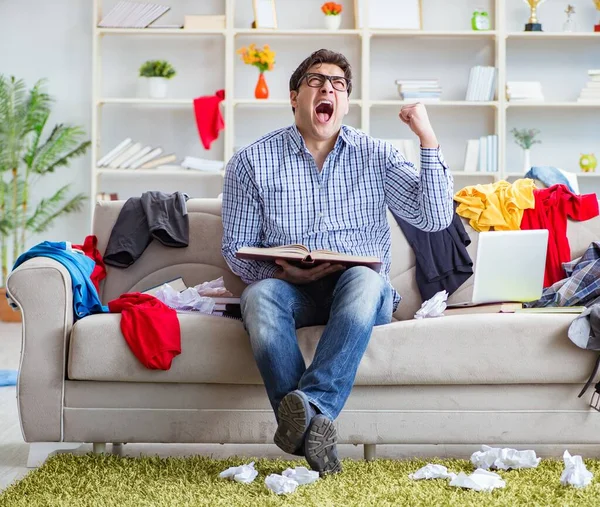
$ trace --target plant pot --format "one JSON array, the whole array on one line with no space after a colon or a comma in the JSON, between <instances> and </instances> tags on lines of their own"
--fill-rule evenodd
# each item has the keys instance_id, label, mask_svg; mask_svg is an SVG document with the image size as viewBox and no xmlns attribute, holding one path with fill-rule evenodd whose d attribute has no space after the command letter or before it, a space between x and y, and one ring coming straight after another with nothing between
<instances>
[{"instance_id":1,"label":"plant pot","mask_svg":"<svg viewBox=\"0 0 600 507\"><path fill-rule=\"evenodd\" d=\"M261 72L258 79L255 89L255 99L267 99L269 96L269 90L263 73Z\"/></svg>"},{"instance_id":2,"label":"plant pot","mask_svg":"<svg viewBox=\"0 0 600 507\"><path fill-rule=\"evenodd\" d=\"M339 15L326 15L325 18L325 25L327 29L332 30L337 30L340 28L341 22L341 15L337 14Z\"/></svg>"},{"instance_id":3,"label":"plant pot","mask_svg":"<svg viewBox=\"0 0 600 507\"><path fill-rule=\"evenodd\" d=\"M0 288L0 321L7 322L21 322L21 315L20 311L14 311L10 306L6 297L6 288Z\"/></svg>"},{"instance_id":4,"label":"plant pot","mask_svg":"<svg viewBox=\"0 0 600 507\"><path fill-rule=\"evenodd\" d=\"M523 172L524 174L528 172L529 171L531 167L530 156L530 150L525 148L524 153L524 159Z\"/></svg>"},{"instance_id":5,"label":"plant pot","mask_svg":"<svg viewBox=\"0 0 600 507\"><path fill-rule=\"evenodd\" d=\"M148 93L149 98L156 99L163 99L167 97L168 87L168 79L161 77L152 77L148 78L147 77Z\"/></svg>"}]
</instances>

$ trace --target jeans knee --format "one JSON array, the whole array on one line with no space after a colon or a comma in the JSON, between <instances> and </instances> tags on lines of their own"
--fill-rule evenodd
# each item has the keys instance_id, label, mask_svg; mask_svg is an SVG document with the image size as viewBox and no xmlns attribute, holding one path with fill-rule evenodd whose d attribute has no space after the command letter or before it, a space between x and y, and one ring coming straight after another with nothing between
<instances>
[{"instance_id":1,"label":"jeans knee","mask_svg":"<svg viewBox=\"0 0 600 507\"><path fill-rule=\"evenodd\" d=\"M366 292L376 294L381 294L386 286L386 282L376 271L364 266L355 266L345 270L337 283L355 285Z\"/></svg>"},{"instance_id":2,"label":"jeans knee","mask_svg":"<svg viewBox=\"0 0 600 507\"><path fill-rule=\"evenodd\" d=\"M267 278L248 285L243 292L240 299L240 304L242 311L250 311L254 308L264 307L264 305L268 303L281 288L281 284L286 283L281 280L272 278Z\"/></svg>"}]
</instances>

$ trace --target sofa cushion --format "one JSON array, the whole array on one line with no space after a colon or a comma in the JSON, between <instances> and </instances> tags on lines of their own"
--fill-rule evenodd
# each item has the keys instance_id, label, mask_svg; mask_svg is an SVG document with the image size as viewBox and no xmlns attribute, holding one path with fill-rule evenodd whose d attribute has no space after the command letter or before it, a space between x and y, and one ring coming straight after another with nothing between
<instances>
[{"instance_id":1,"label":"sofa cushion","mask_svg":"<svg viewBox=\"0 0 600 507\"><path fill-rule=\"evenodd\" d=\"M357 374L356 385L381 385L562 383L583 383L589 374L596 356L573 345L567 337L567 328L573 319L573 315L494 314L448 316L434 319L400 321L376 327ZM236 384L258 384L262 382L254 361L248 337L241 322L220 317L198 314L180 314L182 354L174 358L170 371L146 369L132 354L120 331L120 314L104 314L86 317L76 323L71 334L68 364L68 378L75 380ZM324 326L298 329L298 340L307 365L311 360Z\"/></svg>"}]
</instances>

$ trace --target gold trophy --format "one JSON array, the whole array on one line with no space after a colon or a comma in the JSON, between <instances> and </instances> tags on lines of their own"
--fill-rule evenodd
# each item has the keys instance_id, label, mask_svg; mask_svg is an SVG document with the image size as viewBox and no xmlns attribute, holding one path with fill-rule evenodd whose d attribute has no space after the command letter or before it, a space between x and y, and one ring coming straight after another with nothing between
<instances>
[{"instance_id":1,"label":"gold trophy","mask_svg":"<svg viewBox=\"0 0 600 507\"><path fill-rule=\"evenodd\" d=\"M600 0L593 0L594 3L597 10L600 12ZM600 32L600 19L596 25L594 25L594 32Z\"/></svg>"},{"instance_id":2,"label":"gold trophy","mask_svg":"<svg viewBox=\"0 0 600 507\"><path fill-rule=\"evenodd\" d=\"M525 26L525 31L542 31L542 24L538 22L537 15L537 8L546 0L524 0L529 6L531 10L531 15L529 21ZM593 0L597 3L600 2L600 0Z\"/></svg>"}]
</instances>

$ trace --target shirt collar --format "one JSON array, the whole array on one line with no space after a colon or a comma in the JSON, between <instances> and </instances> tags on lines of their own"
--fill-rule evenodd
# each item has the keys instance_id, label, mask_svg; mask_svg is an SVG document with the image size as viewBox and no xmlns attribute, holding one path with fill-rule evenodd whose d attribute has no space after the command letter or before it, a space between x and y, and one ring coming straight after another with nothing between
<instances>
[{"instance_id":1,"label":"shirt collar","mask_svg":"<svg viewBox=\"0 0 600 507\"><path fill-rule=\"evenodd\" d=\"M294 152L297 153L306 149L306 146L304 140L297 127L294 123L289 130L289 140ZM352 137L352 134L346 126L342 124L338 138L334 147L338 145L340 139L348 145L353 147L357 146L355 141Z\"/></svg>"}]
</instances>

